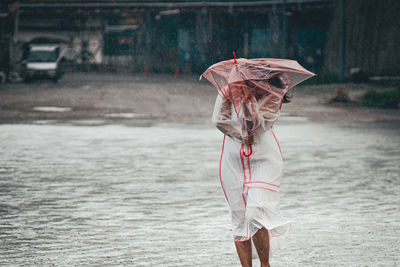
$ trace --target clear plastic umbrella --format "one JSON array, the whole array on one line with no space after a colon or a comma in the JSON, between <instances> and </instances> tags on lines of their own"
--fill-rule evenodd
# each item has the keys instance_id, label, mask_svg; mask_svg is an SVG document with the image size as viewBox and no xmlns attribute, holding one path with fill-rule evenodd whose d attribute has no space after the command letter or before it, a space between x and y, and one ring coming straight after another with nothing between
<instances>
[{"instance_id":1,"label":"clear plastic umbrella","mask_svg":"<svg viewBox=\"0 0 400 267\"><path fill-rule=\"evenodd\" d=\"M237 59L234 53L234 59L219 62L209 67L200 77L204 77L216 87L222 96L226 97L234 106L237 114L240 112L241 104L244 98L252 95L256 89L262 89L282 99L287 92L292 88L303 81L317 75L302 67L297 61L285 59L265 58L248 59L242 58Z\"/></svg>"}]
</instances>

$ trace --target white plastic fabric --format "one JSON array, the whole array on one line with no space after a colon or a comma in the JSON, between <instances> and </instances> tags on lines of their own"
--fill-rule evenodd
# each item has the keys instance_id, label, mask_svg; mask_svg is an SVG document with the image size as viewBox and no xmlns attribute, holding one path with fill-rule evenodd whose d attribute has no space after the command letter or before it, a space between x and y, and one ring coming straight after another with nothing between
<instances>
[{"instance_id":1,"label":"white plastic fabric","mask_svg":"<svg viewBox=\"0 0 400 267\"><path fill-rule=\"evenodd\" d=\"M212 121L219 130L225 134L222 148L220 164L220 180L230 211L232 226L232 231L235 242L248 241L257 231L263 227L269 231L270 241L270 255L274 254L282 245L290 233L291 229L290 221L280 215L279 209L280 199L280 187L282 176L282 154L278 143L272 130L273 123L278 119L282 100L275 95L264 92L264 94L257 95L251 99L242 100L242 107L237 115L231 101L224 97L218 96L215 103ZM251 156L245 157L250 154L248 143L248 131L254 133ZM256 251L253 244L253 258L257 258Z\"/></svg>"}]
</instances>

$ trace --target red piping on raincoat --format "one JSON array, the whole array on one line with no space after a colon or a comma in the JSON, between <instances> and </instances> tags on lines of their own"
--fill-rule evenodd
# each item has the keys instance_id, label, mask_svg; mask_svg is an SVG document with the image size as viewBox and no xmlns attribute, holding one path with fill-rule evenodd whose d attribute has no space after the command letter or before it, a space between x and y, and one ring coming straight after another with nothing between
<instances>
[{"instance_id":1,"label":"red piping on raincoat","mask_svg":"<svg viewBox=\"0 0 400 267\"><path fill-rule=\"evenodd\" d=\"M226 97L231 104L233 104L232 100L230 99L225 89L225 88L222 87L221 89L223 90L224 97L225 95Z\"/></svg>"},{"instance_id":2,"label":"red piping on raincoat","mask_svg":"<svg viewBox=\"0 0 400 267\"><path fill-rule=\"evenodd\" d=\"M248 229L249 231L248 226L248 222L247 225L246 236L244 240L234 240L234 242L245 242L249 240L250 240L251 237L248 237L247 239L248 233Z\"/></svg>"},{"instance_id":3,"label":"red piping on raincoat","mask_svg":"<svg viewBox=\"0 0 400 267\"><path fill-rule=\"evenodd\" d=\"M222 159L224 150L225 140L226 135L224 135L222 149L220 158L219 171L220 180L221 186L222 188L227 202L229 203L225 190L223 186L222 179L221 171Z\"/></svg>"},{"instance_id":4,"label":"red piping on raincoat","mask_svg":"<svg viewBox=\"0 0 400 267\"><path fill-rule=\"evenodd\" d=\"M242 197L244 202L245 208L247 207L246 199L244 195L245 187L246 179L247 181L245 170L244 162L242 153L244 152L243 150L243 146L245 146L242 144L239 152L241 161L242 162L242 166L244 177L242 193ZM242 242L248 240L248 222L246 225L246 233L245 240L241 240L237 241L235 239L235 242Z\"/></svg>"},{"instance_id":5,"label":"red piping on raincoat","mask_svg":"<svg viewBox=\"0 0 400 267\"><path fill-rule=\"evenodd\" d=\"M271 131L274 137L279 149L281 156L282 160L283 158L283 157L282 153L281 148L277 139L275 135L273 130L271 128Z\"/></svg>"},{"instance_id":6,"label":"red piping on raincoat","mask_svg":"<svg viewBox=\"0 0 400 267\"><path fill-rule=\"evenodd\" d=\"M248 186L248 188L259 188L267 190L274 192L279 193L278 191L268 188L259 186Z\"/></svg>"},{"instance_id":7,"label":"red piping on raincoat","mask_svg":"<svg viewBox=\"0 0 400 267\"><path fill-rule=\"evenodd\" d=\"M246 184L255 183L262 183L270 185L275 187L280 188L280 186L270 183L262 181L248 181L250 182L246 182Z\"/></svg>"},{"instance_id":8,"label":"red piping on raincoat","mask_svg":"<svg viewBox=\"0 0 400 267\"><path fill-rule=\"evenodd\" d=\"M246 209L247 205L246 199L244 194L245 188L246 190L246 185L245 185L247 181L246 170L244 161L243 156L247 157L247 162L249 170L249 182L251 182L251 172L250 157L252 153L252 148L250 144L249 148L250 146L250 151L247 155L244 151L244 144L242 144L239 152L242 164L243 171L244 177L242 195L244 201L245 207ZM248 240L252 237L248 237L249 231L248 221L246 224L246 235L245 240L235 240L235 242L243 242ZM243 130L245 130L245 122L243 118ZM248 190L249 188L247 186L246 195L248 194ZM248 132L247 134L247 142L248 140Z\"/></svg>"},{"instance_id":9,"label":"red piping on raincoat","mask_svg":"<svg viewBox=\"0 0 400 267\"><path fill-rule=\"evenodd\" d=\"M247 203L246 202L246 200L244 194L245 188L245 184L247 180L246 172L244 163L243 154L244 153L243 149L244 145L242 144L239 152L240 154L240 158L242 163L242 167L244 176L243 186L242 195L244 202L246 208Z\"/></svg>"}]
</instances>

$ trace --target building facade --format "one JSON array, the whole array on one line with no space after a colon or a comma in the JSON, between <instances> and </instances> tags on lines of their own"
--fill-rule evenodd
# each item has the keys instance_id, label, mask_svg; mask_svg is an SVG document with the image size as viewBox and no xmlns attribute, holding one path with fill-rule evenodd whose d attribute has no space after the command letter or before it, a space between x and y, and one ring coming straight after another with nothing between
<instances>
[{"instance_id":1,"label":"building facade","mask_svg":"<svg viewBox=\"0 0 400 267\"><path fill-rule=\"evenodd\" d=\"M147 71L172 73L176 72L199 73L215 62L231 58L234 50L239 57L253 58L258 57L275 57L296 59L308 69L317 72L322 68L326 38L332 11L332 2L328 0L214 1L115 1L21 0L20 5L17 37L20 45L38 37L61 38L70 44L76 52L78 64L95 66L104 70L127 70L137 72Z\"/></svg>"}]
</instances>

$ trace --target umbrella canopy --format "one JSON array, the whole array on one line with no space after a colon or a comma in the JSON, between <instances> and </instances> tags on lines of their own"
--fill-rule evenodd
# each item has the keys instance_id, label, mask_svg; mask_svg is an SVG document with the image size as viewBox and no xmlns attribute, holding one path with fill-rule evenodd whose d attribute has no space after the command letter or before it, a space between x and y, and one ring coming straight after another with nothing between
<instances>
[{"instance_id":1,"label":"umbrella canopy","mask_svg":"<svg viewBox=\"0 0 400 267\"><path fill-rule=\"evenodd\" d=\"M202 75L214 85L222 95L228 99L234 105L236 113L239 113L242 101L246 98L250 98L255 95L257 91L264 90L282 99L287 92L296 85L309 78L315 76L315 74L305 69L295 60L268 58L248 59L242 58L236 59L228 60L217 63L208 68Z\"/></svg>"}]
</instances>

